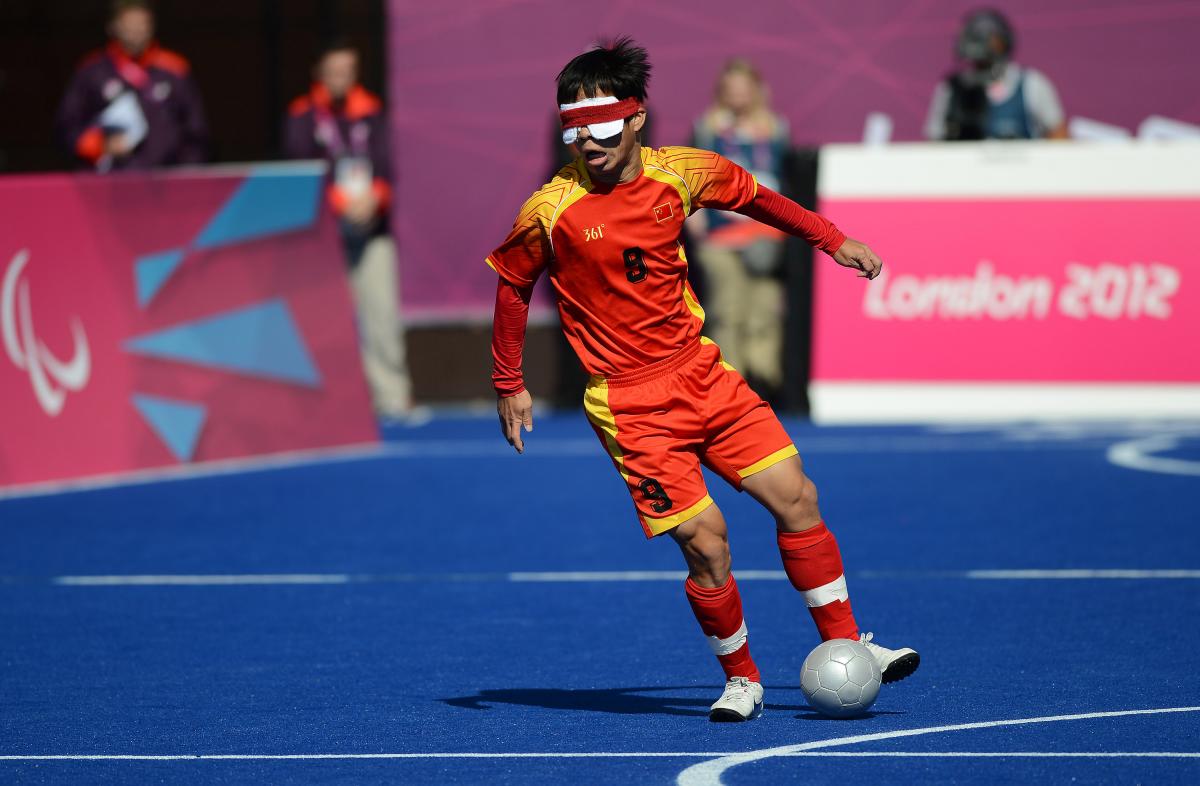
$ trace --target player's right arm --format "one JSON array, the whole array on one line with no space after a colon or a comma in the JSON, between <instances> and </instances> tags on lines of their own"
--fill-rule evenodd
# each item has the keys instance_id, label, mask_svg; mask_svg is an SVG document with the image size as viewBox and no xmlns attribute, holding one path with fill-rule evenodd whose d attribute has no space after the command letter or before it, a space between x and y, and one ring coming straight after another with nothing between
<instances>
[{"instance_id":1,"label":"player's right arm","mask_svg":"<svg viewBox=\"0 0 1200 786\"><path fill-rule=\"evenodd\" d=\"M498 281L494 316L492 346L493 364L493 385L497 395L497 409L502 435L519 453L523 453L522 426L527 431L533 431L532 398L523 384L522 359L529 304L532 294L532 286L519 287L500 277Z\"/></svg>"},{"instance_id":2,"label":"player's right arm","mask_svg":"<svg viewBox=\"0 0 1200 786\"><path fill-rule=\"evenodd\" d=\"M544 197L544 188L526 202L505 241L487 257L486 262L499 274L494 315L492 344L493 364L492 379L497 398L497 409L502 435L520 454L524 448L521 430L532 431L532 398L523 385L522 359L529 305L535 281L547 264L552 254L548 238L549 220L555 206L555 202Z\"/></svg>"}]
</instances>

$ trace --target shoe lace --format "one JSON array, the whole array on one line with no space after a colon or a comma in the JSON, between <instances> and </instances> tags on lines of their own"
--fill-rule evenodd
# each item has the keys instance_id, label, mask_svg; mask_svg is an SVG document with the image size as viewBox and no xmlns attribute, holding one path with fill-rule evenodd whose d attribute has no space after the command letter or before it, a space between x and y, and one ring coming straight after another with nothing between
<instances>
[{"instance_id":1,"label":"shoe lace","mask_svg":"<svg viewBox=\"0 0 1200 786\"><path fill-rule=\"evenodd\" d=\"M750 680L746 677L740 676L730 677L725 688L727 692L736 690L741 691L745 691L749 689Z\"/></svg>"},{"instance_id":2,"label":"shoe lace","mask_svg":"<svg viewBox=\"0 0 1200 786\"><path fill-rule=\"evenodd\" d=\"M859 642L864 645L870 650L874 650L880 646L872 643L873 633L868 632L860 635Z\"/></svg>"}]
</instances>

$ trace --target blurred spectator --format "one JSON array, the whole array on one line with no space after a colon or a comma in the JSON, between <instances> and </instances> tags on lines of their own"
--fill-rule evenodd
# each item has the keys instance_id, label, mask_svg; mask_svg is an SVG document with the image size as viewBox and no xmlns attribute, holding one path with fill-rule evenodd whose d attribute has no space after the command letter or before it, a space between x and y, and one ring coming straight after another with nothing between
<instances>
[{"instance_id":1,"label":"blurred spectator","mask_svg":"<svg viewBox=\"0 0 1200 786\"><path fill-rule=\"evenodd\" d=\"M702 210L686 223L697 242L698 261L705 277L706 333L721 347L725 360L737 368L765 399L775 398L782 383L782 355L784 291L780 276L784 235L779 231L733 212ZM787 121L769 109L769 91L757 70L746 60L733 59L724 66L717 82L714 104L694 123L693 146L717 152L751 172L762 185L778 191L785 157L791 144Z\"/></svg>"},{"instance_id":2,"label":"blurred spectator","mask_svg":"<svg viewBox=\"0 0 1200 786\"><path fill-rule=\"evenodd\" d=\"M295 99L289 107L284 130L284 155L293 159L325 159L330 166L329 202L338 219L359 318L364 367L377 413L385 417L400 417L411 411L412 399L398 304L397 252L389 232L388 217L391 173L385 114L380 99L358 84L359 52L347 43L335 43L322 53L315 68L315 80L308 93Z\"/></svg>"},{"instance_id":3,"label":"blurred spectator","mask_svg":"<svg viewBox=\"0 0 1200 786\"><path fill-rule=\"evenodd\" d=\"M148 0L115 0L107 29L111 39L107 47L88 56L74 74L60 105L57 120L58 140L79 163L101 171L150 168L176 164L200 163L204 160L208 133L201 101L186 58L159 46L155 38L155 17Z\"/></svg>"},{"instance_id":4,"label":"blurred spectator","mask_svg":"<svg viewBox=\"0 0 1200 786\"><path fill-rule=\"evenodd\" d=\"M1035 69L1018 65L1011 60L1014 49L1014 32L1006 17L996 10L984 9L969 14L957 39L955 51L962 64L959 70L949 76L935 88L925 127L925 135L932 140L1026 139L1067 137L1064 113L1054 86L1047 77Z\"/></svg>"}]
</instances>

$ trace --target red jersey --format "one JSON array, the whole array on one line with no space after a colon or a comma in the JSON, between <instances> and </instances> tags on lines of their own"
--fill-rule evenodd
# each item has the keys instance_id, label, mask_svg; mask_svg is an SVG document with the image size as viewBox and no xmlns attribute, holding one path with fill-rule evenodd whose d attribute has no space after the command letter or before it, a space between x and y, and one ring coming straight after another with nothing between
<instances>
[{"instance_id":1,"label":"red jersey","mask_svg":"<svg viewBox=\"0 0 1200 786\"><path fill-rule=\"evenodd\" d=\"M589 373L606 377L631 371L670 357L699 337L705 315L687 281L687 262L680 239L684 219L700 207L735 211L753 201L758 189L752 174L715 153L687 147L641 148L642 173L630 182L613 185L594 183L581 159L565 167L524 204L509 236L486 260L506 280L520 287L531 286L548 267L566 337Z\"/></svg>"}]
</instances>

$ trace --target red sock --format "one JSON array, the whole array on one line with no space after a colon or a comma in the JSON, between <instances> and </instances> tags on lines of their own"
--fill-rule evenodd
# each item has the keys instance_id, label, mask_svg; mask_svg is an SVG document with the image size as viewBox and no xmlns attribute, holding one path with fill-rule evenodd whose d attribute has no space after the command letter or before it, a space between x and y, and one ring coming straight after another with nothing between
<instances>
[{"instance_id":1,"label":"red sock","mask_svg":"<svg viewBox=\"0 0 1200 786\"><path fill-rule=\"evenodd\" d=\"M693 611L728 679L737 676L743 676L755 682L761 682L760 674L750 655L740 596L732 574L724 586L717 588L703 588L688 578L685 582L685 591Z\"/></svg>"},{"instance_id":2,"label":"red sock","mask_svg":"<svg viewBox=\"0 0 1200 786\"><path fill-rule=\"evenodd\" d=\"M804 597L822 640L838 638L859 639L858 628L851 611L840 552L836 540L822 521L817 526L801 532L779 532L777 539L785 570L792 584Z\"/></svg>"}]
</instances>

